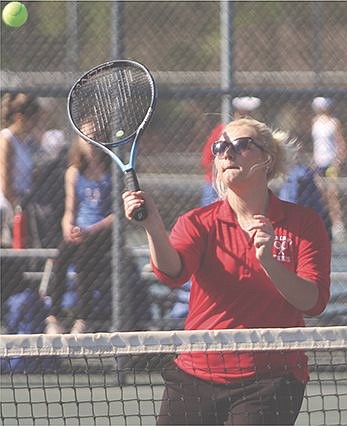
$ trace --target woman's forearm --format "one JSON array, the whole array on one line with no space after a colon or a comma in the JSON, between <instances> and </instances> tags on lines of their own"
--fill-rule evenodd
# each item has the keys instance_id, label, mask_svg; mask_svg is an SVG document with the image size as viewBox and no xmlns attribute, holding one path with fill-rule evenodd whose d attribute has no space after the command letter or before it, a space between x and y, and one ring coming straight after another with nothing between
<instances>
[{"instance_id":1,"label":"woman's forearm","mask_svg":"<svg viewBox=\"0 0 347 426\"><path fill-rule=\"evenodd\" d=\"M89 225L88 232L91 234L95 234L102 231L109 229L111 230L115 216L114 214L110 214L98 222L90 226Z\"/></svg>"},{"instance_id":2,"label":"woman's forearm","mask_svg":"<svg viewBox=\"0 0 347 426\"><path fill-rule=\"evenodd\" d=\"M179 275L183 266L179 255L175 249L172 246L160 216L158 216L157 222L152 225L148 224L145 228L149 245L151 258L154 264L160 271L173 278Z\"/></svg>"},{"instance_id":3,"label":"woman's forearm","mask_svg":"<svg viewBox=\"0 0 347 426\"><path fill-rule=\"evenodd\" d=\"M151 196L142 191L137 191L133 192L127 191L122 194L124 200L125 214L129 220L133 220L134 211L145 204L147 211L147 217L139 223L145 229L147 236L151 259L156 268L165 274L173 278L177 277L181 271L182 267L181 259L178 253L171 244L162 219L160 214Z\"/></svg>"},{"instance_id":4,"label":"woman's forearm","mask_svg":"<svg viewBox=\"0 0 347 426\"><path fill-rule=\"evenodd\" d=\"M279 262L274 259L269 265L263 265L263 268L268 276L281 294L291 305L303 312L310 310L315 306L318 300L319 294L318 286L314 283L300 277L290 270L285 267Z\"/></svg>"}]
</instances>

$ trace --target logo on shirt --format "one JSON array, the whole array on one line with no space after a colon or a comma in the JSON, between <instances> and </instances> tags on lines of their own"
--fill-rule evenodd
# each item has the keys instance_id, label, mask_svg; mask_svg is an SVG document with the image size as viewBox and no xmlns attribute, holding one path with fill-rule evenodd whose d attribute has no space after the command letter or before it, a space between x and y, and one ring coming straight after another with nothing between
<instances>
[{"instance_id":1,"label":"logo on shirt","mask_svg":"<svg viewBox=\"0 0 347 426\"><path fill-rule=\"evenodd\" d=\"M273 257L282 262L289 263L291 262L290 251L290 247L293 243L292 240L285 235L283 236L279 236L275 235L275 239L273 245L274 248L274 252Z\"/></svg>"},{"instance_id":2,"label":"logo on shirt","mask_svg":"<svg viewBox=\"0 0 347 426\"><path fill-rule=\"evenodd\" d=\"M88 201L91 206L96 207L97 207L101 199L101 195L100 190L99 188L95 188L87 187L85 190L85 199Z\"/></svg>"}]
</instances>

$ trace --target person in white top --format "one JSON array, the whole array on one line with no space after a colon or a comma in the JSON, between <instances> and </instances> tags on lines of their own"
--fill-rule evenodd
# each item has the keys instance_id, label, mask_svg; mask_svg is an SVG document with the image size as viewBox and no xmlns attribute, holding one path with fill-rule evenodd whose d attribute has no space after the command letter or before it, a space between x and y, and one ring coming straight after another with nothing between
<instances>
[{"instance_id":1,"label":"person in white top","mask_svg":"<svg viewBox=\"0 0 347 426\"><path fill-rule=\"evenodd\" d=\"M337 118L332 115L332 111L333 103L331 99L322 97L315 97L312 103L312 108L315 114L313 118L311 131L313 144L313 158L317 171L320 176L334 178L340 175L343 167L346 156L346 144L341 123ZM346 233L342 210L337 185L332 178L329 183L323 190L327 200L330 215L332 223L332 231L333 241L342 242L346 239Z\"/></svg>"}]
</instances>

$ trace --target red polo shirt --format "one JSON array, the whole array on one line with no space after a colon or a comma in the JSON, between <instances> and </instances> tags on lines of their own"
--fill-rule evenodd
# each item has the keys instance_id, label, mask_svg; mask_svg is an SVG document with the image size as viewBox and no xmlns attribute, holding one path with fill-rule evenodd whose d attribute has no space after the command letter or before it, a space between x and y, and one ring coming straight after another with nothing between
<instances>
[{"instance_id":1,"label":"red polo shirt","mask_svg":"<svg viewBox=\"0 0 347 426\"><path fill-rule=\"evenodd\" d=\"M171 232L170 241L181 256L183 267L179 276L173 279L164 274L152 265L159 280L172 287L176 287L191 279L192 284L190 296L189 312L185 326L186 330L204 329L267 328L298 327L304 326L303 313L286 301L265 273L255 256L255 249L239 225L236 216L227 201L219 201L208 206L195 209L180 217ZM267 216L274 226L275 236L273 255L278 261L301 277L316 283L319 290L319 297L316 305L304 314L317 315L323 311L329 299L331 250L330 243L325 227L319 215L312 210L302 206L282 201L271 193ZM179 367L185 371L200 378L222 383L226 383L256 375L279 375L290 372L303 382L308 379L306 355L301 351L279 352L234 352L181 354L176 361Z\"/></svg>"}]
</instances>

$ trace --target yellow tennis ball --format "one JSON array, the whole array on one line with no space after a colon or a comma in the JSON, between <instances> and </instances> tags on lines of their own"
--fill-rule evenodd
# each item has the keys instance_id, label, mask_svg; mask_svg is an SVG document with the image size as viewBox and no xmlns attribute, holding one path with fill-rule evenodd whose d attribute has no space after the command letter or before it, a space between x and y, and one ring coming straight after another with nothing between
<instances>
[{"instance_id":1,"label":"yellow tennis ball","mask_svg":"<svg viewBox=\"0 0 347 426\"><path fill-rule=\"evenodd\" d=\"M2 12L2 18L5 24L9 25L8 26L17 28L22 26L26 22L28 18L28 12L26 7L23 3L17 2L9 2L4 8Z\"/></svg>"},{"instance_id":2,"label":"yellow tennis ball","mask_svg":"<svg viewBox=\"0 0 347 426\"><path fill-rule=\"evenodd\" d=\"M326 169L325 176L327 177L334 178L338 176L338 172L335 166L330 166Z\"/></svg>"},{"instance_id":3,"label":"yellow tennis ball","mask_svg":"<svg viewBox=\"0 0 347 426\"><path fill-rule=\"evenodd\" d=\"M118 130L116 133L116 137L118 138L122 138L124 135L125 134L123 130Z\"/></svg>"}]
</instances>

